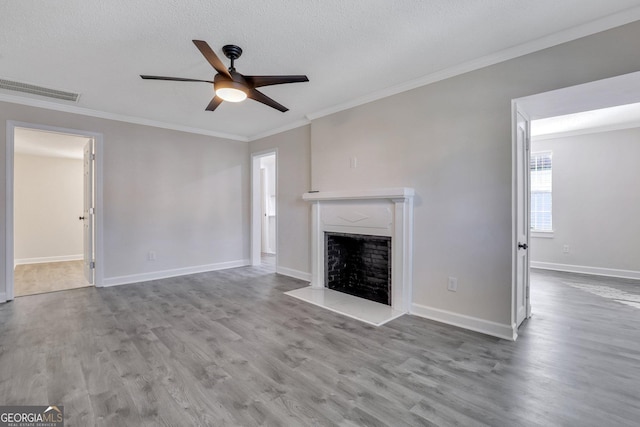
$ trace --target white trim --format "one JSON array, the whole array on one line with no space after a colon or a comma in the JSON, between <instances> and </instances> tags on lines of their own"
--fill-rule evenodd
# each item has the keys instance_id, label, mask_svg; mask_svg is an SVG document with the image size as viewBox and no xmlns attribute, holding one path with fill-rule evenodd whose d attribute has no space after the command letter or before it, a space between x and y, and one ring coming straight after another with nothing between
<instances>
[{"instance_id":1,"label":"white trim","mask_svg":"<svg viewBox=\"0 0 640 427\"><path fill-rule=\"evenodd\" d=\"M409 198L414 196L415 192L413 188L400 187L398 188L370 189L350 190L327 191L317 192L311 192L303 194L302 198L306 201L337 200L341 200L345 199L354 200L384 199L403 198Z\"/></svg>"},{"instance_id":2,"label":"white trim","mask_svg":"<svg viewBox=\"0 0 640 427\"><path fill-rule=\"evenodd\" d=\"M312 277L311 273L301 271L285 267L277 266L276 269L276 273L308 282L311 282L311 277Z\"/></svg>"},{"instance_id":3,"label":"white trim","mask_svg":"<svg viewBox=\"0 0 640 427\"><path fill-rule=\"evenodd\" d=\"M6 293L5 292L1 292L0 295L0 303L6 303L8 301L6 297Z\"/></svg>"},{"instance_id":4,"label":"white trim","mask_svg":"<svg viewBox=\"0 0 640 427\"><path fill-rule=\"evenodd\" d=\"M246 259L218 263L180 268L160 271L105 278L103 283L105 287L129 284L162 279L200 273L227 269L247 266L250 265L250 260Z\"/></svg>"},{"instance_id":5,"label":"white trim","mask_svg":"<svg viewBox=\"0 0 640 427\"><path fill-rule=\"evenodd\" d=\"M95 259L94 286L99 287L103 287L104 273L105 270L104 265L104 212L105 212L103 200L104 166L104 138L102 134L96 134L94 137L94 198L95 205L94 226L94 255Z\"/></svg>"},{"instance_id":6,"label":"white trim","mask_svg":"<svg viewBox=\"0 0 640 427\"><path fill-rule=\"evenodd\" d=\"M640 19L640 7L635 7L603 18L562 31L522 44L469 61L436 72L411 81L383 89L365 96L312 113L305 115L309 120L313 120L384 98L476 70L555 46L600 32L630 23Z\"/></svg>"},{"instance_id":7,"label":"white trim","mask_svg":"<svg viewBox=\"0 0 640 427\"><path fill-rule=\"evenodd\" d=\"M276 214L276 222L275 226L276 240L276 265L278 265L278 218L279 214L278 203L278 181L279 177L278 164L278 148L272 148L251 153L250 173L251 197L250 203L251 207L250 254L251 265L256 266L261 265L261 239L262 223L260 193L260 158L273 155L275 156L275 170L276 180L275 184Z\"/></svg>"},{"instance_id":8,"label":"white trim","mask_svg":"<svg viewBox=\"0 0 640 427\"><path fill-rule=\"evenodd\" d=\"M0 93L0 101L58 111L111 120L136 124L190 133L216 137L233 140L241 142L249 142L249 139L245 136L192 127L132 116L101 111L78 106L76 105L60 104L42 100L11 95Z\"/></svg>"},{"instance_id":9,"label":"white trim","mask_svg":"<svg viewBox=\"0 0 640 427\"><path fill-rule=\"evenodd\" d=\"M545 134L534 136L531 139L532 142L555 139L592 134L596 133L611 132L621 130L632 129L640 127L640 121L635 121L633 122L621 123L589 128L579 129L568 131Z\"/></svg>"},{"instance_id":10,"label":"white trim","mask_svg":"<svg viewBox=\"0 0 640 427\"><path fill-rule=\"evenodd\" d=\"M518 335L515 324L508 325L460 314L423 305L412 303L410 314L425 318L431 320L481 333L511 341L515 341Z\"/></svg>"},{"instance_id":11,"label":"white trim","mask_svg":"<svg viewBox=\"0 0 640 427\"><path fill-rule=\"evenodd\" d=\"M531 261L530 266L532 268L576 273L611 277L633 279L640 280L640 271L596 267L573 265L554 263Z\"/></svg>"},{"instance_id":12,"label":"white trim","mask_svg":"<svg viewBox=\"0 0 640 427\"><path fill-rule=\"evenodd\" d=\"M33 264L48 263L61 262L72 261L83 260L83 254L79 254L75 255L56 256L46 257L27 258L19 259L15 259L14 264L17 265Z\"/></svg>"},{"instance_id":13,"label":"white trim","mask_svg":"<svg viewBox=\"0 0 640 427\"><path fill-rule=\"evenodd\" d=\"M530 235L530 237L535 238L550 238L548 239L554 238L554 231L537 231L531 230Z\"/></svg>"},{"instance_id":14,"label":"white trim","mask_svg":"<svg viewBox=\"0 0 640 427\"><path fill-rule=\"evenodd\" d=\"M14 265L14 162L14 140L15 126L13 121L7 121L6 126L6 131L5 180L6 184L5 193L5 259L0 261L4 263L5 269L5 301L14 299L14 292L13 288L15 263Z\"/></svg>"},{"instance_id":15,"label":"white trim","mask_svg":"<svg viewBox=\"0 0 640 427\"><path fill-rule=\"evenodd\" d=\"M518 235L517 231L518 217L518 206L517 199L518 195L517 174L518 169L517 166L518 159L517 152L517 118L519 110L518 106L515 100L511 100L511 112L512 142L511 147L512 155L511 164L512 168L511 189L511 233L512 237L511 262L511 275L512 279L511 288L511 322L515 324L516 320L517 304L516 300L517 290L517 278L518 274L517 263L517 253Z\"/></svg>"}]
</instances>

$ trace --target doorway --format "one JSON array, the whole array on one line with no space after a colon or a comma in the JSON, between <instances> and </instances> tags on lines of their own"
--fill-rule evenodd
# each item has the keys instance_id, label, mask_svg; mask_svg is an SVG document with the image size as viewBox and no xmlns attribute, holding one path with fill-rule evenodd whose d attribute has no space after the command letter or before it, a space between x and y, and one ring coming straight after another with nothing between
<instances>
[{"instance_id":1,"label":"doorway","mask_svg":"<svg viewBox=\"0 0 640 427\"><path fill-rule=\"evenodd\" d=\"M256 153L252 154L252 221L251 260L253 266L267 264L275 267L277 264L277 154L275 150Z\"/></svg>"},{"instance_id":2,"label":"doorway","mask_svg":"<svg viewBox=\"0 0 640 427\"><path fill-rule=\"evenodd\" d=\"M6 262L6 299L11 301L14 297L83 287L101 284L102 268L98 269L101 257L102 227L100 209L102 173L101 163L102 135L96 133L9 121L7 125Z\"/></svg>"},{"instance_id":3,"label":"doorway","mask_svg":"<svg viewBox=\"0 0 640 427\"><path fill-rule=\"evenodd\" d=\"M529 248L531 241L531 213L529 205L531 198L531 122L537 120L640 102L640 72L615 77L517 99L512 101L513 120L512 171L513 204L512 265L512 323L514 330L514 340L517 335L517 329L524 320L532 315L532 310L530 298L530 259ZM544 226L544 209L537 209L534 221L538 227ZM548 163L543 160L538 168L543 172Z\"/></svg>"}]
</instances>

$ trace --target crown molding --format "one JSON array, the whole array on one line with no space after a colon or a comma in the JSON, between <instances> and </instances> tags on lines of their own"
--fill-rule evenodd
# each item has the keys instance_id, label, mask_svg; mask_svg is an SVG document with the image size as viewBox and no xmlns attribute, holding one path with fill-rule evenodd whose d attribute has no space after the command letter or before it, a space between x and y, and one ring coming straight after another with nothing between
<instances>
[{"instance_id":1,"label":"crown molding","mask_svg":"<svg viewBox=\"0 0 640 427\"><path fill-rule=\"evenodd\" d=\"M43 100L11 95L0 93L0 101L58 111L105 119L142 125L190 133L216 137L243 142L249 142L248 138L244 136L214 131L155 120L120 114L113 113L90 109L73 105L61 104Z\"/></svg>"},{"instance_id":2,"label":"crown molding","mask_svg":"<svg viewBox=\"0 0 640 427\"><path fill-rule=\"evenodd\" d=\"M537 39L451 67L433 73L408 82L386 88L341 104L306 115L307 119L313 120L407 91L476 70L574 40L640 20L640 7L635 7L609 16Z\"/></svg>"}]
</instances>

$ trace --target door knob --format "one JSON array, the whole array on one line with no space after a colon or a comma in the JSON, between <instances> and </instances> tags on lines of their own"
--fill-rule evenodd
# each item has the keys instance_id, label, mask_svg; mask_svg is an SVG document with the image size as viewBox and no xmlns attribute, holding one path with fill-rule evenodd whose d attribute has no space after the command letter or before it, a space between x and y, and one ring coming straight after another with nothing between
<instances>
[{"instance_id":1,"label":"door knob","mask_svg":"<svg viewBox=\"0 0 640 427\"><path fill-rule=\"evenodd\" d=\"M79 219L79 220L83 220L86 218L84 216L80 216Z\"/></svg>"},{"instance_id":2,"label":"door knob","mask_svg":"<svg viewBox=\"0 0 640 427\"><path fill-rule=\"evenodd\" d=\"M528 248L528 247L527 243L518 243L518 248L521 249L527 250Z\"/></svg>"}]
</instances>

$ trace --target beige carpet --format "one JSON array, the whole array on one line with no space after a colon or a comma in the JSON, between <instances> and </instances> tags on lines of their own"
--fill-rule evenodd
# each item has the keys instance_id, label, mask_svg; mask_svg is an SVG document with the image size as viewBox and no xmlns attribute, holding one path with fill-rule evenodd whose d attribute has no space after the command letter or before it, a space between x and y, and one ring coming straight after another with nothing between
<instances>
[{"instance_id":1,"label":"beige carpet","mask_svg":"<svg viewBox=\"0 0 640 427\"><path fill-rule=\"evenodd\" d=\"M83 274L83 261L69 261L65 262L60 262L33 264L18 265L15 270L14 277L14 294L16 297L78 288L90 286Z\"/></svg>"}]
</instances>

